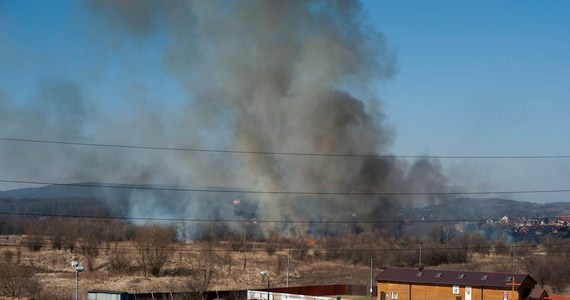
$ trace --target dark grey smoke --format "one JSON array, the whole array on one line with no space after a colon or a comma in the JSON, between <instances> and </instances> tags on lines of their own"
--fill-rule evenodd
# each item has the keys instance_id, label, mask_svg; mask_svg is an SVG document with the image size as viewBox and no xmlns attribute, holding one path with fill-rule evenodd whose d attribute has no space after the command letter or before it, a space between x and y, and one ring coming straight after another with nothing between
<instances>
[{"instance_id":1,"label":"dark grey smoke","mask_svg":"<svg viewBox=\"0 0 570 300\"><path fill-rule=\"evenodd\" d=\"M112 117L82 93L80 88L71 83L49 83L39 87L40 109L26 111L26 118L34 114L42 124L26 124L26 129L1 130L8 134L72 140L96 140L125 143L168 146L231 148L248 151L359 154L389 154L393 132L385 123L380 101L372 94L371 85L390 78L394 73L396 61L393 53L389 51L381 34L365 23L365 16L359 3L354 1L198 1L106 0L90 2L89 6L98 17L105 32L127 39L142 40L159 35L167 39L162 56L164 67L185 89L187 101L174 116L144 101L144 93L133 95L131 112L120 118ZM333 156L315 157L271 155L227 155L113 151L87 148L70 149L58 154L45 145L44 157L31 160L39 165L54 158L63 161L43 176L57 180L94 180L118 182L229 186L252 190L324 192L397 192L446 191L446 181L437 162L426 160L411 162L388 158L337 157ZM276 227L293 234L318 234L366 228L371 225L358 224L359 220L393 218L400 205L435 199L428 197L318 196L240 195L257 208L255 214L269 220L355 220L355 227L333 228L324 224L282 223L264 225L266 230ZM155 194L133 193L130 212L136 216L234 218L232 210L220 204L224 196L208 198L203 194L169 196L177 199L176 204L166 206ZM27 153L11 153L25 161L35 156L36 148ZM22 165L21 159L15 167L28 173L33 169ZM22 120L8 116L15 125Z\"/></svg>"}]
</instances>

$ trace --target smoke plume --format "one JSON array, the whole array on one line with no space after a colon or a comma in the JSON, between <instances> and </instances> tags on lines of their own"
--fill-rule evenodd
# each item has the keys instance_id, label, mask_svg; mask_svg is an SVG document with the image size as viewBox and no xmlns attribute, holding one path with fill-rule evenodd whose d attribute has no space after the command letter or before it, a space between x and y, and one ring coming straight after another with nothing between
<instances>
[{"instance_id":1,"label":"smoke plume","mask_svg":"<svg viewBox=\"0 0 570 300\"><path fill-rule=\"evenodd\" d=\"M164 193L133 192L129 197L129 212L132 216L236 219L236 216L299 222L263 223L264 230L278 229L285 233L302 235L332 233L365 229L371 225L359 220L397 219L395 214L400 206L438 198L422 197L345 195L358 193L446 191L446 180L437 162L429 160L410 161L372 156L389 153L394 131L387 125L380 100L372 93L372 86L392 77L395 72L396 60L380 33L367 24L364 12L357 1L200 1L105 0L89 2L89 7L99 20L102 30L116 38L142 41L160 36L165 42L159 53L165 70L184 88L184 103L157 105L161 101L148 101L144 86L137 88L124 103L129 113L119 116L106 111L100 100L88 98L77 83L53 80L38 85L37 102L27 107L7 107L0 101L0 115L9 125L0 130L5 135L80 141L98 141L172 147L212 148L275 153L366 154L371 156L307 156L272 154L227 154L105 149L76 146L63 149L48 145L3 147L2 163L22 177L75 181L81 180L144 184L227 187L248 190L324 193L328 195ZM355 221L350 227L319 223L324 220ZM244 213L237 207L246 203L253 208L253 212ZM240 197L240 204L232 203L232 197Z\"/></svg>"}]
</instances>

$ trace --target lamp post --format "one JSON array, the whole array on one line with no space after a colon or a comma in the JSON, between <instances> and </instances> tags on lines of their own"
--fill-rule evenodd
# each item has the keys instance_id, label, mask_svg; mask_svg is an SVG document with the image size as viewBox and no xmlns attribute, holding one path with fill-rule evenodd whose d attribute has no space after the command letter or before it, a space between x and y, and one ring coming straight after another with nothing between
<instances>
[{"instance_id":1,"label":"lamp post","mask_svg":"<svg viewBox=\"0 0 570 300\"><path fill-rule=\"evenodd\" d=\"M76 256L73 256L72 258L71 265L74 269L76 273L75 284L76 282L76 288L75 299L77 300L79 299L78 294L78 275L80 271L81 273L84 269L83 267L79 266L79 263Z\"/></svg>"},{"instance_id":2,"label":"lamp post","mask_svg":"<svg viewBox=\"0 0 570 300\"><path fill-rule=\"evenodd\" d=\"M267 300L270 300L270 290L269 292L270 286L270 279L268 275L268 271L264 270L265 271L260 271L260 275L261 275L266 278L267 278Z\"/></svg>"}]
</instances>

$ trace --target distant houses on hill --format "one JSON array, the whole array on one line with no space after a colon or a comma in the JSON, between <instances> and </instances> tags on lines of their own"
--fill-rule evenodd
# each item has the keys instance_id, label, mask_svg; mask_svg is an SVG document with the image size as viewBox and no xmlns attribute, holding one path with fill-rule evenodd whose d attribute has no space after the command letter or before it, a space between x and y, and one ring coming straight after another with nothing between
<instances>
[{"instance_id":1,"label":"distant houses on hill","mask_svg":"<svg viewBox=\"0 0 570 300\"><path fill-rule=\"evenodd\" d=\"M526 240L533 241L538 241L545 236L552 236L558 238L570 238L570 216L560 216L553 219L545 218L510 218L506 215L498 219L488 219L484 221L468 221L455 223L453 227L455 231L460 233L469 232L479 232L488 239L496 239L500 234L505 234L514 241L522 241Z\"/></svg>"}]
</instances>

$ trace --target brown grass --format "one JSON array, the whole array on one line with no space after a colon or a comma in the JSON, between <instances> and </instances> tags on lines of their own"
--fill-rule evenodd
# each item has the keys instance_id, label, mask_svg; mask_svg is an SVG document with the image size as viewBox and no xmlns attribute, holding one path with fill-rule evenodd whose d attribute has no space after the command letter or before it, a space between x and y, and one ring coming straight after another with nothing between
<instances>
[{"instance_id":1,"label":"brown grass","mask_svg":"<svg viewBox=\"0 0 570 300\"><path fill-rule=\"evenodd\" d=\"M136 269L136 251L124 251L126 260L132 261L133 268L128 272L120 274L110 269L109 261L113 251L101 251L94 264L95 271L90 272L86 270L79 274L79 287L81 295L86 295L88 290L109 290L135 292L182 291L186 278L183 273L205 253L206 243L195 242L191 244L176 244L163 271L166 275L159 277L143 277L142 272ZM264 251L239 252L230 250L231 263L223 262L223 249L229 249L225 246L217 245L212 253L218 258L217 264L218 272L209 289L214 290L257 289L266 288L267 281L258 273L262 270L269 270L272 287L286 287L287 276L286 261L287 253L278 251L271 256ZM37 267L40 271L35 275L42 285L44 293L56 295L68 295L71 299L75 290L75 273L70 264L72 255L78 255L81 266L85 264L80 254L61 250L52 250L47 247L36 252L21 247L20 265ZM291 259L289 274L289 286L329 284L352 284L365 285L369 280L369 269L365 266L355 266L340 262L319 261L309 257L303 261ZM10 249L15 252L17 247L7 247L18 243L16 236L8 240L2 239L3 249ZM118 243L118 249L135 249L131 242ZM281 256L281 266L279 266L279 256Z\"/></svg>"},{"instance_id":2,"label":"brown grass","mask_svg":"<svg viewBox=\"0 0 570 300\"><path fill-rule=\"evenodd\" d=\"M143 276L141 271L136 269L136 251L126 251L124 257L132 262L129 272L119 273L111 271L109 261L114 251L101 251L94 264L95 271L91 272L86 270L79 274L80 295L85 299L88 290L107 290L137 292L151 292L183 291L187 279L184 272L205 253L206 243L197 242L190 244L175 244L168 261L163 271L166 275L159 277ZM281 250L271 255L264 251L237 252L229 250L231 264L227 263L228 256L224 257L222 249L230 249L224 244L219 244L214 247L218 272L209 289L211 290L264 289L268 282L258 273L262 270L269 271L272 287L285 287L287 279L287 253ZM37 267L40 271L35 275L42 285L45 296L38 299L72 299L75 291L75 273L70 264L72 255L78 255L81 265L83 263L81 255L60 250L43 249L37 253L21 248L20 265ZM336 284L368 285L370 279L369 266L355 265L341 261L323 261L310 256L302 261L291 258L289 274L289 286ZM492 256L474 257L472 262L465 264L444 265L436 268L495 271L497 264L504 262L505 257ZM15 253L17 248L6 245L17 245L17 238L11 236L9 240L0 239L0 244L4 244L1 250L10 249ZM134 249L134 244L127 242L117 244L118 249ZM373 273L377 275L381 270L376 268ZM365 297L353 300L369 300Z\"/></svg>"}]
</instances>

